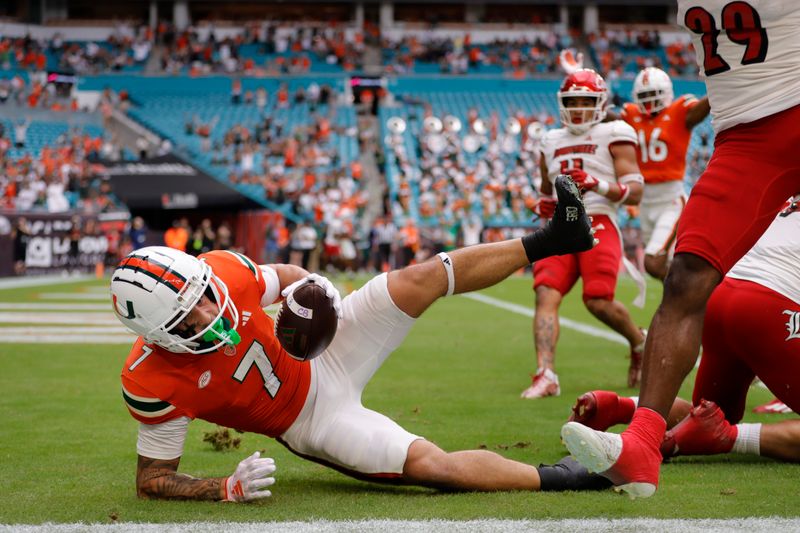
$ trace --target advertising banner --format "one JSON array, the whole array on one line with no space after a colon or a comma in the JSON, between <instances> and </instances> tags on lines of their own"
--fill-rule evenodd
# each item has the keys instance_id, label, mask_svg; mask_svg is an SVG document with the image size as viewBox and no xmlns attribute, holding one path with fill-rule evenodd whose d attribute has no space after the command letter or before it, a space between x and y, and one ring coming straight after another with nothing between
<instances>
[{"instance_id":1,"label":"advertising banner","mask_svg":"<svg viewBox=\"0 0 800 533\"><path fill-rule=\"evenodd\" d=\"M122 162L106 166L114 193L119 198L132 210L141 209L187 209L210 208L227 206L234 207L254 206L255 204L232 187L222 183L175 155L169 154L134 162Z\"/></svg>"}]
</instances>

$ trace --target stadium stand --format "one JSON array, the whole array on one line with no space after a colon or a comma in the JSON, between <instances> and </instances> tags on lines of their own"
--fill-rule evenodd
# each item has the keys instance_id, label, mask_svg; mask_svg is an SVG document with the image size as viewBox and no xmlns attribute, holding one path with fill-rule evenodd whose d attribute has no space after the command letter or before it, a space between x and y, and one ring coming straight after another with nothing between
<instances>
[{"instance_id":1,"label":"stadium stand","mask_svg":"<svg viewBox=\"0 0 800 533\"><path fill-rule=\"evenodd\" d=\"M558 111L555 97L559 80L533 80L527 81L472 79L450 81L446 78L434 79L398 79L392 88L396 96L396 106L382 106L380 113L386 157L386 177L396 216L413 216L421 225L434 225L454 217L458 220L478 213L486 226L523 226L531 224L531 215L524 207L534 195L532 185L538 177L536 144L529 143L524 131L529 122L537 121L547 127L557 126ZM693 185L709 156L713 134L708 120L695 128L688 157L689 165L687 183ZM425 116L436 117L440 120L454 116L463 126L459 131L442 135L425 130ZM703 92L702 84L676 82L676 94ZM400 134L391 132L388 126L392 117L401 118L407 126ZM614 85L618 95L630 95L631 83L622 79ZM485 134L476 135L470 126L479 117L486 126ZM519 123L519 135L508 135L508 123ZM469 151L464 148L476 141L479 148ZM432 136L440 147L430 150ZM444 181L436 180L439 175L445 176Z\"/></svg>"}]
</instances>

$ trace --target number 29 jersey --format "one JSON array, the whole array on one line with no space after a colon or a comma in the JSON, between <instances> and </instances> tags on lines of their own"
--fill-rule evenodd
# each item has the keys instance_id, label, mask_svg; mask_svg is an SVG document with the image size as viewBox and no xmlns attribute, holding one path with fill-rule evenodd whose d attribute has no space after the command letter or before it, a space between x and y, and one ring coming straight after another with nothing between
<instances>
[{"instance_id":1,"label":"number 29 jersey","mask_svg":"<svg viewBox=\"0 0 800 533\"><path fill-rule=\"evenodd\" d=\"M705 75L714 129L718 133L735 125L754 121L800 104L800 2L796 0L753 0L741 1L719 0L678 0L678 24L686 28L691 35L701 73Z\"/></svg>"},{"instance_id":2,"label":"number 29 jersey","mask_svg":"<svg viewBox=\"0 0 800 533\"><path fill-rule=\"evenodd\" d=\"M214 251L198 256L210 265L214 273L224 281L238 310L240 319L237 329L242 341L235 346L227 346L207 354L172 353L155 345L145 345L141 337L137 340L126 361L121 374L123 397L131 415L144 424L156 424L184 416L198 418L228 427L275 437L286 431L302 409L310 387L310 364L292 359L280 345L273 332L273 320L262 310L261 303L267 283L259 267L243 255L225 251Z\"/></svg>"}]
</instances>

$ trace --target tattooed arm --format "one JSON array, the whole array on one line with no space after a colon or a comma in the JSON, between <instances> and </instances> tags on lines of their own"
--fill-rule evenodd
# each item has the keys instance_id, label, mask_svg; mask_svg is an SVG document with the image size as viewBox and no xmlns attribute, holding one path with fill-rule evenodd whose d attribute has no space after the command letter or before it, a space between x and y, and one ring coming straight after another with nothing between
<instances>
[{"instance_id":1,"label":"tattooed arm","mask_svg":"<svg viewBox=\"0 0 800 533\"><path fill-rule=\"evenodd\" d=\"M155 459L139 455L137 471L137 493L140 498L153 499L218 500L243 502L266 498L272 495L270 490L262 490L275 483L273 475L276 469L273 458L260 458L260 452L256 452L239 463L233 475L221 478L195 478L186 474L179 474L177 470L181 457L169 460Z\"/></svg>"},{"instance_id":2,"label":"tattooed arm","mask_svg":"<svg viewBox=\"0 0 800 533\"><path fill-rule=\"evenodd\" d=\"M189 421L188 416L179 418L158 424L140 424L139 437L137 444L138 460L136 480L137 494L140 498L155 499L212 500L247 501L269 497L271 492L264 489L274 483L275 462L270 458L261 458L259 451L240 462L233 474L227 477L201 479L177 472Z\"/></svg>"},{"instance_id":3,"label":"tattooed arm","mask_svg":"<svg viewBox=\"0 0 800 533\"><path fill-rule=\"evenodd\" d=\"M221 500L225 498L225 482L227 478L213 478L201 479L177 472L180 458L168 460L155 459L139 455L138 460L136 481L137 487L137 494L140 498L153 499Z\"/></svg>"}]
</instances>

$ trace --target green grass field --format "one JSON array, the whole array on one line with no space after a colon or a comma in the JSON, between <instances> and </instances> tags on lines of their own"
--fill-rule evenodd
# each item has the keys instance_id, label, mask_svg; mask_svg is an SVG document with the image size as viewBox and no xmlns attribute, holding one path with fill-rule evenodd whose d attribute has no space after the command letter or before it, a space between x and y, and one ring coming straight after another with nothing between
<instances>
[{"instance_id":1,"label":"green grass field","mask_svg":"<svg viewBox=\"0 0 800 533\"><path fill-rule=\"evenodd\" d=\"M663 467L660 490L653 499L632 501L613 492L545 494L523 493L447 494L425 489L371 485L299 459L266 437L246 433L238 450L217 452L201 439L213 426L201 421L192 422L180 470L198 476L228 476L240 460L259 448L276 459L279 469L271 500L251 505L192 502L162 502L137 500L134 485L137 423L128 415L120 394L119 373L128 348L120 344L44 344L25 341L32 333L20 333L20 326L53 327L69 312L34 311L43 324L8 323L11 311L0 311L0 388L0 524L220 521L406 519L546 518L591 517L729 518L751 516L797 516L799 466L742 456L679 459ZM564 328L556 359L563 396L528 402L517 398L535 367L530 318L460 296L439 301L418 323L402 347L391 356L364 393L365 404L396 419L410 431L423 435L449 451L482 446L511 458L532 463L556 461L566 453L557 436L575 397L586 390L601 388L636 394L625 388L627 347ZM24 289L0 290L0 302L87 302L86 295L98 295L93 303L107 305L99 296L104 280ZM484 294L527 307L534 306L529 278L512 278ZM600 327L581 305L579 291L573 291L564 304L562 316ZM630 309L638 323L646 326L660 298L658 285L652 283L646 310ZM752 388L748 404L749 408L772 398L767 390ZM627 304L632 299L633 285L622 279L618 297ZM779 421L786 416L747 414L747 421ZM70 299L64 292L75 292L83 299ZM681 394L687 397L692 387L686 383Z\"/></svg>"}]
</instances>

